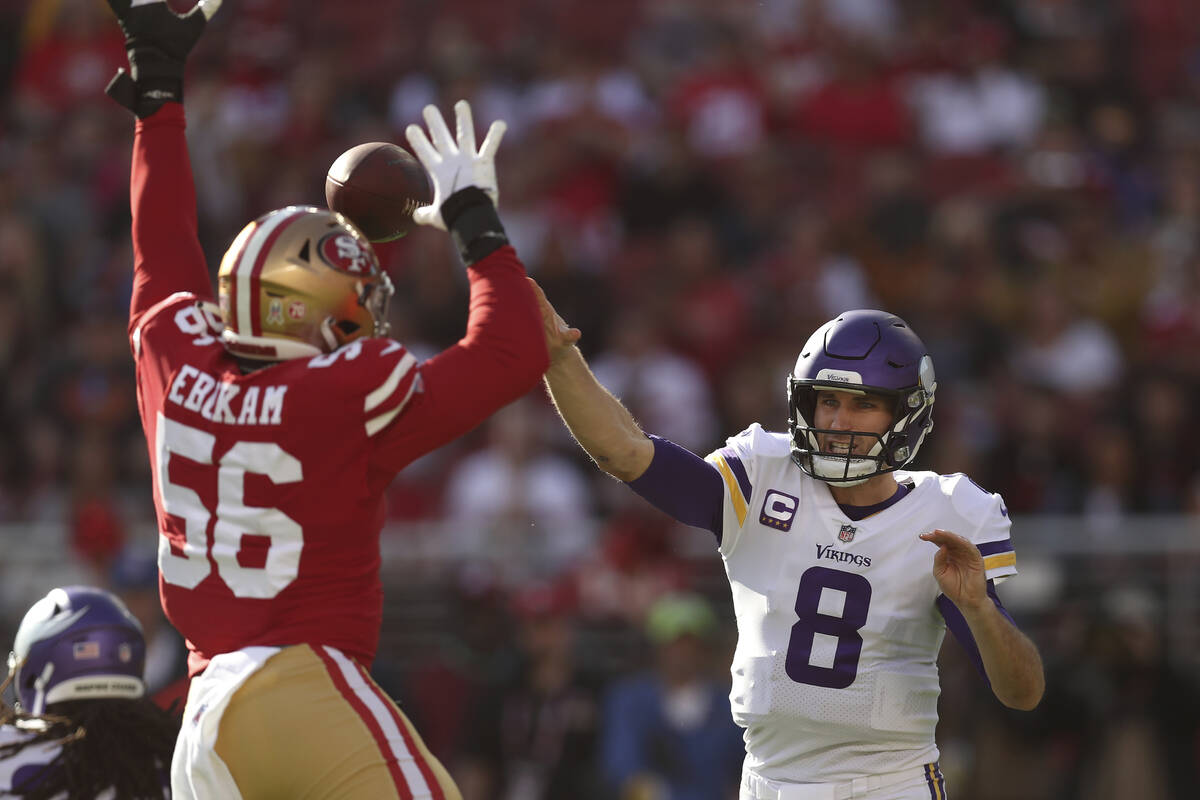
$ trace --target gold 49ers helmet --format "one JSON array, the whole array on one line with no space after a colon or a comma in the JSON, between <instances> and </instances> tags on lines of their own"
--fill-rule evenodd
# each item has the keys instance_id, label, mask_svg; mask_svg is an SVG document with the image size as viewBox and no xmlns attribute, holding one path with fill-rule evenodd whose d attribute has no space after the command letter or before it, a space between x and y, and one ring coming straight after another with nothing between
<instances>
[{"instance_id":1,"label":"gold 49ers helmet","mask_svg":"<svg viewBox=\"0 0 1200 800\"><path fill-rule=\"evenodd\" d=\"M218 275L220 305L225 325L223 340L228 350L241 357L262 360L284 360L325 354L357 338L388 335L387 306L394 290L388 276L381 270L376 254L365 236L341 214L309 206L292 206L267 213L244 227L225 254Z\"/></svg>"}]
</instances>

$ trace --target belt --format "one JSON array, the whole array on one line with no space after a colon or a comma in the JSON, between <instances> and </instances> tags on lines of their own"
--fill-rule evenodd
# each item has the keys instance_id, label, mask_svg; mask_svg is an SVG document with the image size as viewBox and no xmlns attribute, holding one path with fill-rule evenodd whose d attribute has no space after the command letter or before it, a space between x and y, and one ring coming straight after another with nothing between
<instances>
[{"instance_id":1,"label":"belt","mask_svg":"<svg viewBox=\"0 0 1200 800\"><path fill-rule=\"evenodd\" d=\"M917 778L917 770L910 769L861 777L842 783L800 784L784 783L767 779L748 769L744 769L742 782L743 800L850 800L861 797L874 790Z\"/></svg>"}]
</instances>

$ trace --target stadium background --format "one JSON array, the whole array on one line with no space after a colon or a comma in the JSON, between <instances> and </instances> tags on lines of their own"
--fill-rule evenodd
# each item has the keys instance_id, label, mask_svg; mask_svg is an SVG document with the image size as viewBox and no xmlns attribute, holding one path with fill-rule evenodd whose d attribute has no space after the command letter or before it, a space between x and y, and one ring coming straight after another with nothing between
<instances>
[{"instance_id":1,"label":"stadium background","mask_svg":"<svg viewBox=\"0 0 1200 800\"><path fill-rule=\"evenodd\" d=\"M499 158L502 218L524 261L566 318L584 331L582 346L603 381L628 403L646 427L704 453L755 420L778 430L785 422L783 378L809 330L846 307L883 307L904 317L930 345L940 377L935 432L921 453L921 466L969 475L1008 501L1021 573L1001 593L1044 653L1050 687L1033 714L1005 712L951 643L943 654L942 763L955 798L1194 798L1200 749L1196 674L1200 661L1200 426L1193 408L1200 366L1200 9L1192 0L425 0L228 0L190 62L187 104L202 240L214 271L225 246L244 222L279 205L322 202L323 172L342 149L367 140L397 140L425 103L470 98L478 119L510 122ZM467 784L491 773L519 788L477 795L532 799L547 774L589 775L597 797L616 797L600 749L610 687L658 663L644 620L658 598L683 590L705 596L719 619L703 649L713 681L724 682L733 632L727 588L708 533L676 527L584 461L537 392L464 439L414 464L395 481L383 544L387 605L377 677L408 709L434 749ZM0 632L7 643L25 606L52 585L78 580L113 586L127 596L154 634L153 682L163 687L181 674L178 639L155 616L150 479L125 332L130 275L127 187L132 121L101 92L122 57L121 38L103 0L0 0ZM393 332L419 355L435 352L462 332L466 287L444 233L421 231L380 251L397 283ZM583 711L536 748L493 712L548 660L562 658Z\"/></svg>"}]
</instances>

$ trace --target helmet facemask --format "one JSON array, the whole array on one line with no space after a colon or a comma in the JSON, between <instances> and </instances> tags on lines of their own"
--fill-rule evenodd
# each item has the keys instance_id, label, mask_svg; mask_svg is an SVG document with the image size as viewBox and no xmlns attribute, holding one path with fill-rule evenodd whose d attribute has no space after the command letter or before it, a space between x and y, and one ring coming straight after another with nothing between
<instances>
[{"instance_id":1,"label":"helmet facemask","mask_svg":"<svg viewBox=\"0 0 1200 800\"><path fill-rule=\"evenodd\" d=\"M789 376L787 386L792 459L804 472L812 477L843 487L860 485L876 475L900 469L911 461L925 436L932 427L932 393L918 387L903 391L884 390L872 387L851 389L843 384L823 384L799 380ZM814 426L817 395L822 390L828 390L876 395L887 399L892 408L892 422L883 433L870 431L818 428ZM824 449L820 446L821 436L850 440L843 447ZM871 443L865 450L859 446L863 440ZM916 444L910 443L914 430L917 435Z\"/></svg>"},{"instance_id":2,"label":"helmet facemask","mask_svg":"<svg viewBox=\"0 0 1200 800\"><path fill-rule=\"evenodd\" d=\"M355 284L353 293L358 307L366 311L371 319L371 325L366 331L359 320L362 315L349 308L343 309L340 313L327 315L320 323L320 334L329 352L359 338L375 336L387 336L390 331L388 311L394 291L393 285L386 273L381 272L378 280L367 282L360 281Z\"/></svg>"}]
</instances>

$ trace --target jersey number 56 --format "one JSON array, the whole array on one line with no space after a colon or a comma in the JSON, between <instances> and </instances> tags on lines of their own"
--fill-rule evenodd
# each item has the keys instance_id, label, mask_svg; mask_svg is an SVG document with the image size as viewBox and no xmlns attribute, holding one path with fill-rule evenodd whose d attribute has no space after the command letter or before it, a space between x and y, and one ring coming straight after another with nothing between
<instances>
[{"instance_id":1,"label":"jersey number 56","mask_svg":"<svg viewBox=\"0 0 1200 800\"><path fill-rule=\"evenodd\" d=\"M276 484L299 482L303 476L300 461L274 443L238 442L214 463L215 436L206 432L169 419L160 412L157 417L156 444L156 471L160 504L164 515L177 517L183 520L185 540L182 546L173 547L167 535L160 535L158 561L164 582L190 589L208 577L215 563L219 576L237 598L272 598L297 578L303 542L301 526L279 509L245 505L244 488L246 473L262 474ZM203 466L210 465L217 467L217 494L210 563L206 532L213 515L193 489L170 482L171 455L177 455ZM246 536L267 540L265 563L261 566L243 566L238 557Z\"/></svg>"}]
</instances>

